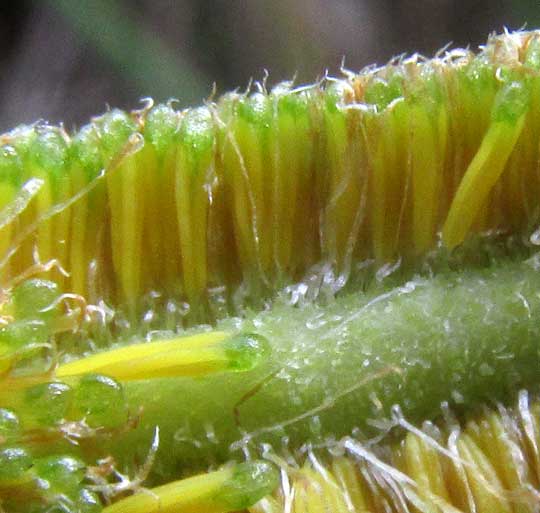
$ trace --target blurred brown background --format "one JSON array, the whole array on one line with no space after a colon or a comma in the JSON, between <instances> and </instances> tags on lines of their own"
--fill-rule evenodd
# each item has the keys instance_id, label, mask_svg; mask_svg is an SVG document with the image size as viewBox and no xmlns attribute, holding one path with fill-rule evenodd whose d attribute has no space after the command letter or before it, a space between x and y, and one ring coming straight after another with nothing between
<instances>
[{"instance_id":1,"label":"blurred brown background","mask_svg":"<svg viewBox=\"0 0 540 513\"><path fill-rule=\"evenodd\" d=\"M43 119L56 123L63 121L68 128L78 126L110 105L135 109L141 97L153 96L157 101L175 97L185 106L199 103L210 94L214 82L219 93L236 88L245 88L251 78L261 80L268 69L270 85L296 76L298 82L312 81L327 70L337 75L343 56L348 69L357 70L370 63L383 63L399 53L416 51L428 55L451 41L454 46L482 44L490 32L523 27L540 27L540 0L509 1L411 0L46 0L26 1L0 2L0 131L20 123Z\"/></svg>"}]
</instances>

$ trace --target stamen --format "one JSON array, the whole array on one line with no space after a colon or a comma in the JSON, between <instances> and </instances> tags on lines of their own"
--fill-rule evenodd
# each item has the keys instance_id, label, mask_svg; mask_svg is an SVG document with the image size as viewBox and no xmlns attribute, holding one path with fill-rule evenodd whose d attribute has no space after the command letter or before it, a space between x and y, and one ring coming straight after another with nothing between
<instances>
[{"instance_id":1,"label":"stamen","mask_svg":"<svg viewBox=\"0 0 540 513\"><path fill-rule=\"evenodd\" d=\"M451 248L463 242L476 217L484 206L486 198L501 175L523 129L529 101L529 91L526 85L520 82L509 82L496 96L492 114L492 121L479 149L466 171L451 205L449 212L442 231L445 244Z\"/></svg>"},{"instance_id":2,"label":"stamen","mask_svg":"<svg viewBox=\"0 0 540 513\"><path fill-rule=\"evenodd\" d=\"M252 369L267 357L269 352L269 342L263 337L256 334L240 334L232 335L228 333L216 331L202 334L149 343L136 344L96 354L61 365L57 368L56 376L60 378L90 373L95 373L107 375L120 381L141 380L156 378L188 376L201 376L215 372L236 371L244 371Z\"/></svg>"},{"instance_id":3,"label":"stamen","mask_svg":"<svg viewBox=\"0 0 540 513\"><path fill-rule=\"evenodd\" d=\"M267 462L259 461L253 461L236 465L216 471L173 482L147 491L143 491L119 501L103 510L103 513L172 513L176 512L189 513L224 513L241 510L252 505L266 495L270 494L278 484L279 475L275 467Z\"/></svg>"}]
</instances>

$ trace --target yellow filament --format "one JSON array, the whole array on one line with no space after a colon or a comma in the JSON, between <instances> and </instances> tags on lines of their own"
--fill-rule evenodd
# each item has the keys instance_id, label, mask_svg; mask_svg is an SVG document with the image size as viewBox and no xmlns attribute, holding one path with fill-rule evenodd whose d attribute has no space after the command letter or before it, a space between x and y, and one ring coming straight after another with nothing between
<instances>
[{"instance_id":1,"label":"yellow filament","mask_svg":"<svg viewBox=\"0 0 540 513\"><path fill-rule=\"evenodd\" d=\"M72 286L73 292L81 295L85 293L87 285L88 262L86 257L88 250L86 243L88 220L89 216L88 199L83 197L73 206L72 213L72 224L70 244L70 263ZM75 190L81 190L86 184L84 178L84 170L79 166L72 168L71 174L73 182L73 186Z\"/></svg>"},{"instance_id":2,"label":"yellow filament","mask_svg":"<svg viewBox=\"0 0 540 513\"><path fill-rule=\"evenodd\" d=\"M413 172L412 170L413 192L413 221L414 249L417 254L421 254L432 247L437 228L439 203L445 154L444 141L439 141L440 134L446 134L446 117L443 108L437 118L437 123L432 122L430 114L425 108L417 107L412 112L412 139L411 147Z\"/></svg>"},{"instance_id":3,"label":"yellow filament","mask_svg":"<svg viewBox=\"0 0 540 513\"><path fill-rule=\"evenodd\" d=\"M142 216L144 209L143 181L139 179L137 160L134 155L129 155L114 172L108 175L108 189L110 197L112 253L115 271L119 277L120 283L120 299L133 309L135 300L140 296L141 280L140 272L142 257Z\"/></svg>"},{"instance_id":4,"label":"yellow filament","mask_svg":"<svg viewBox=\"0 0 540 513\"><path fill-rule=\"evenodd\" d=\"M218 370L226 368L228 359L220 343L228 339L231 334L224 332L213 331L192 336L182 337L163 341L135 344L99 353L61 365L56 369L56 377L61 378L89 373L105 374L121 381L174 376L191 376L202 375Z\"/></svg>"},{"instance_id":5,"label":"yellow filament","mask_svg":"<svg viewBox=\"0 0 540 513\"><path fill-rule=\"evenodd\" d=\"M448 247L452 248L462 243L482 208L489 193L493 188L503 171L510 155L524 126L525 115L522 115L516 123L496 122L491 125L483 140L479 149L467 169L454 198L442 230L444 242Z\"/></svg>"},{"instance_id":6,"label":"yellow filament","mask_svg":"<svg viewBox=\"0 0 540 513\"><path fill-rule=\"evenodd\" d=\"M231 511L226 505L213 500L233 474L232 467L218 471L200 475L174 482L149 490L145 490L119 501L103 510L103 513L209 513L224 513Z\"/></svg>"},{"instance_id":7,"label":"yellow filament","mask_svg":"<svg viewBox=\"0 0 540 513\"><path fill-rule=\"evenodd\" d=\"M392 260L397 256L396 251L399 242L403 240L403 220L402 215L407 197L407 192L410 170L408 166L408 158L406 154L407 142L407 112L403 102L398 102L370 126L378 134L378 144L374 153L371 157L371 213L373 254L378 261L383 262Z\"/></svg>"},{"instance_id":8,"label":"yellow filament","mask_svg":"<svg viewBox=\"0 0 540 513\"><path fill-rule=\"evenodd\" d=\"M198 161L191 156L187 151L181 149L178 151L176 177L176 194L177 220L179 228L180 242L183 268L190 271L184 273L184 284L186 296L192 305L197 305L207 287L207 244L209 200L206 184L213 165L213 152L210 152Z\"/></svg>"},{"instance_id":9,"label":"yellow filament","mask_svg":"<svg viewBox=\"0 0 540 513\"><path fill-rule=\"evenodd\" d=\"M369 493L363 481L359 478L357 470L354 463L349 458L343 457L336 457L332 463L332 471L337 481L346 494L346 502L354 508L354 511L363 512L369 511Z\"/></svg>"},{"instance_id":10,"label":"yellow filament","mask_svg":"<svg viewBox=\"0 0 540 513\"><path fill-rule=\"evenodd\" d=\"M4 183L0 182L0 211L1 211L12 202L16 195L17 189L9 183ZM0 255L5 255L10 247L12 235L14 231L12 223L9 223L0 228ZM9 263L7 268L2 271L7 275L9 275Z\"/></svg>"},{"instance_id":11,"label":"yellow filament","mask_svg":"<svg viewBox=\"0 0 540 513\"><path fill-rule=\"evenodd\" d=\"M37 231L37 247L39 256L44 262L53 258L53 244L54 236L52 232L52 221L48 220L39 224ZM51 180L44 179L44 184L36 198L36 213L43 213L48 211L54 206L54 194ZM44 178L46 178L46 173L43 173Z\"/></svg>"}]
</instances>

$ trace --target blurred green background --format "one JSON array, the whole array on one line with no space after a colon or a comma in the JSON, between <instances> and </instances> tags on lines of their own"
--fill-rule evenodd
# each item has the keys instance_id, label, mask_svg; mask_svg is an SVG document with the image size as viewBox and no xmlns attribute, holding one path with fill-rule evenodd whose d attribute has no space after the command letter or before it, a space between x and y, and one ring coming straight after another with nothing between
<instances>
[{"instance_id":1,"label":"blurred green background","mask_svg":"<svg viewBox=\"0 0 540 513\"><path fill-rule=\"evenodd\" d=\"M343 58L348 69L357 70L371 63L383 64L396 54L418 52L429 56L446 44L476 46L483 43L490 32L523 27L540 27L540 0L507 1L409 0L49 0L20 1L0 3L0 130L4 130L19 123L43 119L56 123L63 121L68 129L78 126L110 106L137 108L141 97L151 96L158 100L177 98L182 106L196 105L209 96L215 83L217 92L246 87L250 79L262 80L267 70L269 85L296 77L297 82L313 81L327 70L337 75Z\"/></svg>"}]
</instances>

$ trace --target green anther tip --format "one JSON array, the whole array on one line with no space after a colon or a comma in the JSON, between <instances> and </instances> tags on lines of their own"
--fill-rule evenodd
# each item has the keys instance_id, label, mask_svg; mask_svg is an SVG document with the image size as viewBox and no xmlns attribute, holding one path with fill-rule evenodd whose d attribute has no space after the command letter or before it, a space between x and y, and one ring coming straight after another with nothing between
<instances>
[{"instance_id":1,"label":"green anther tip","mask_svg":"<svg viewBox=\"0 0 540 513\"><path fill-rule=\"evenodd\" d=\"M84 488L79 491L76 503L79 509L77 510L81 513L100 513L102 510L101 502L98 495L94 492Z\"/></svg>"},{"instance_id":2,"label":"green anther tip","mask_svg":"<svg viewBox=\"0 0 540 513\"><path fill-rule=\"evenodd\" d=\"M18 154L22 157L28 153L31 143L35 140L36 135L35 125L19 125L7 134L9 139L9 144L14 147Z\"/></svg>"},{"instance_id":3,"label":"green anther tip","mask_svg":"<svg viewBox=\"0 0 540 513\"><path fill-rule=\"evenodd\" d=\"M534 70L540 70L540 38L536 37L530 41L528 45L527 50L525 57L524 64L525 66Z\"/></svg>"},{"instance_id":4,"label":"green anther tip","mask_svg":"<svg viewBox=\"0 0 540 513\"><path fill-rule=\"evenodd\" d=\"M307 115L309 112L309 96L306 92L299 94L285 94L279 98L278 109L280 113L286 113L296 118Z\"/></svg>"},{"instance_id":5,"label":"green anther tip","mask_svg":"<svg viewBox=\"0 0 540 513\"><path fill-rule=\"evenodd\" d=\"M417 79L412 81L410 85L409 100L412 104L435 105L441 105L444 101L444 95L441 81L433 67L426 67L422 69Z\"/></svg>"},{"instance_id":6,"label":"green anther tip","mask_svg":"<svg viewBox=\"0 0 540 513\"><path fill-rule=\"evenodd\" d=\"M103 375L87 374L83 376L75 389L72 407L72 413L77 418L84 418L87 424L92 427L116 427L126 422L128 413L123 390L122 385L112 378Z\"/></svg>"},{"instance_id":7,"label":"green anther tip","mask_svg":"<svg viewBox=\"0 0 540 513\"><path fill-rule=\"evenodd\" d=\"M97 130L91 123L82 128L73 138L70 147L70 157L73 163L80 165L86 172L89 179L93 178L98 175L102 167L102 158L99 145L99 138Z\"/></svg>"},{"instance_id":8,"label":"green anther tip","mask_svg":"<svg viewBox=\"0 0 540 513\"><path fill-rule=\"evenodd\" d=\"M72 391L71 387L64 383L58 382L52 383L42 383L26 390L25 399L25 406L28 407L32 414L39 424L50 426L59 422L65 417L72 399Z\"/></svg>"},{"instance_id":9,"label":"green anther tip","mask_svg":"<svg viewBox=\"0 0 540 513\"><path fill-rule=\"evenodd\" d=\"M19 155L13 147L9 145L5 145L0 148L0 181L5 182L7 181L15 185L20 185L22 172L21 174L22 165L21 160Z\"/></svg>"},{"instance_id":10,"label":"green anther tip","mask_svg":"<svg viewBox=\"0 0 540 513\"><path fill-rule=\"evenodd\" d=\"M13 300L16 318L22 319L46 316L47 318L53 312L49 309L53 306L54 301L58 299L60 293L58 285L52 281L40 279L32 279L24 282L13 290Z\"/></svg>"},{"instance_id":11,"label":"green anther tip","mask_svg":"<svg viewBox=\"0 0 540 513\"><path fill-rule=\"evenodd\" d=\"M161 104L153 108L148 114L145 124L145 136L155 148L158 153L164 154L170 146L173 140L178 133L179 127L179 117L177 112L169 105Z\"/></svg>"},{"instance_id":12,"label":"green anther tip","mask_svg":"<svg viewBox=\"0 0 540 513\"><path fill-rule=\"evenodd\" d=\"M529 103L530 93L529 88L525 82L512 81L506 84L497 94L495 98L492 113L492 118L493 122L505 122L511 124L515 124L520 117L526 113Z\"/></svg>"},{"instance_id":13,"label":"green anther tip","mask_svg":"<svg viewBox=\"0 0 540 513\"><path fill-rule=\"evenodd\" d=\"M38 459L34 465L34 469L37 475L48 482L52 490L59 492L72 492L77 490L84 477L86 467L82 461L70 456L64 455L62 456L51 456Z\"/></svg>"},{"instance_id":14,"label":"green anther tip","mask_svg":"<svg viewBox=\"0 0 540 513\"><path fill-rule=\"evenodd\" d=\"M32 458L25 449L18 447L10 447L0 450L0 481L7 481L20 478L24 472L28 470L32 465Z\"/></svg>"},{"instance_id":15,"label":"green anther tip","mask_svg":"<svg viewBox=\"0 0 540 513\"><path fill-rule=\"evenodd\" d=\"M3 437L6 437L15 434L19 431L19 420L16 414L12 410L4 408L0 408L0 443Z\"/></svg>"},{"instance_id":16,"label":"green anther tip","mask_svg":"<svg viewBox=\"0 0 540 513\"><path fill-rule=\"evenodd\" d=\"M402 78L398 73L388 80L380 79L376 79L367 87L365 94L365 99L366 103L375 105L379 110L383 110L391 104L396 99L403 97Z\"/></svg>"},{"instance_id":17,"label":"green anther tip","mask_svg":"<svg viewBox=\"0 0 540 513\"><path fill-rule=\"evenodd\" d=\"M246 121L260 128L266 127L270 121L272 111L270 102L264 94L257 93L241 99L237 104L237 112L240 117Z\"/></svg>"},{"instance_id":18,"label":"green anther tip","mask_svg":"<svg viewBox=\"0 0 540 513\"><path fill-rule=\"evenodd\" d=\"M267 359L271 351L271 347L269 341L264 337L258 334L250 333L241 333L232 337L225 342L225 353L229 360L229 369L236 371L245 371L250 370L256 367L262 362Z\"/></svg>"},{"instance_id":19,"label":"green anther tip","mask_svg":"<svg viewBox=\"0 0 540 513\"><path fill-rule=\"evenodd\" d=\"M489 60L484 57L486 56L477 56L467 67L465 72L466 82L472 93L481 98L483 94L491 88L495 83L493 67Z\"/></svg>"},{"instance_id":20,"label":"green anther tip","mask_svg":"<svg viewBox=\"0 0 540 513\"><path fill-rule=\"evenodd\" d=\"M214 130L212 122L212 116L207 107L200 107L188 111L180 126L180 133L183 144L194 152L194 156L199 157L212 149L214 142Z\"/></svg>"},{"instance_id":21,"label":"green anther tip","mask_svg":"<svg viewBox=\"0 0 540 513\"><path fill-rule=\"evenodd\" d=\"M13 322L4 327L0 328L0 345L2 354L10 353L23 347L27 347L32 344L40 344L46 342L48 334L48 330L43 320L29 320L27 321L19 321Z\"/></svg>"},{"instance_id":22,"label":"green anther tip","mask_svg":"<svg viewBox=\"0 0 540 513\"><path fill-rule=\"evenodd\" d=\"M127 142L129 138L136 130L136 126L127 113L117 109L115 109L94 120L94 122L100 133L99 139L103 156L108 160L120 154Z\"/></svg>"},{"instance_id":23,"label":"green anther tip","mask_svg":"<svg viewBox=\"0 0 540 513\"><path fill-rule=\"evenodd\" d=\"M244 509L254 504L263 497L272 493L279 483L279 473L276 467L272 464L268 462L255 460L243 463L237 465L232 476L223 486L214 499L217 504L225 504L235 511Z\"/></svg>"},{"instance_id":24,"label":"green anther tip","mask_svg":"<svg viewBox=\"0 0 540 513\"><path fill-rule=\"evenodd\" d=\"M66 160L66 155L67 145L59 130L54 127L45 126L38 131L38 135L29 146L30 159L39 167L46 170L50 173L58 173L64 167Z\"/></svg>"}]
</instances>

